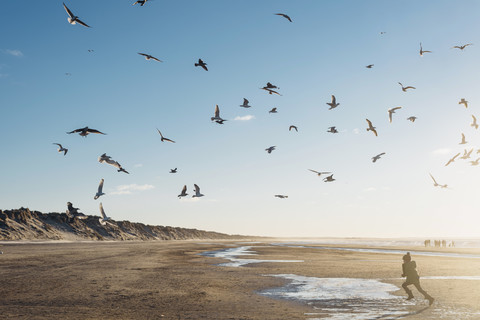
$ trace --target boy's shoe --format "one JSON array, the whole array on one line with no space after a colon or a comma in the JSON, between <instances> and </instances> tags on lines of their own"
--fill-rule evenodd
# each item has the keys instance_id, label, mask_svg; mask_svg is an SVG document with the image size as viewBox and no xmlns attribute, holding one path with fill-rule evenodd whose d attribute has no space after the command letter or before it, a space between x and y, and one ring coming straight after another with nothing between
<instances>
[{"instance_id":1,"label":"boy's shoe","mask_svg":"<svg viewBox=\"0 0 480 320\"><path fill-rule=\"evenodd\" d=\"M411 300L415 297L413 295L409 295L406 299L407 300Z\"/></svg>"},{"instance_id":2,"label":"boy's shoe","mask_svg":"<svg viewBox=\"0 0 480 320\"><path fill-rule=\"evenodd\" d=\"M427 298L429 302L430 307L433 303L434 301L434 298L432 297L428 297L430 298Z\"/></svg>"}]
</instances>

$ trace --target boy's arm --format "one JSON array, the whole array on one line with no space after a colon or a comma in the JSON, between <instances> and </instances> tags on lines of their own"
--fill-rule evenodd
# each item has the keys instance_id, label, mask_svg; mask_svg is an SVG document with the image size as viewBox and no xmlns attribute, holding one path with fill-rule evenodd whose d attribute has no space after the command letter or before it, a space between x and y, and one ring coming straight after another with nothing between
<instances>
[{"instance_id":1,"label":"boy's arm","mask_svg":"<svg viewBox=\"0 0 480 320\"><path fill-rule=\"evenodd\" d=\"M406 276L405 271L405 263L403 263L402 266L402 277L405 277Z\"/></svg>"}]
</instances>

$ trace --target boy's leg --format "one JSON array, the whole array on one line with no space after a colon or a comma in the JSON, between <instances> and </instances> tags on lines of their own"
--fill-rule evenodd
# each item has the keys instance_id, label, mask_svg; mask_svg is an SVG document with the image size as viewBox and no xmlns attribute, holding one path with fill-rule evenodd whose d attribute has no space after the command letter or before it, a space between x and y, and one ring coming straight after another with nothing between
<instances>
[{"instance_id":1,"label":"boy's leg","mask_svg":"<svg viewBox=\"0 0 480 320\"><path fill-rule=\"evenodd\" d=\"M416 287L418 291L424 295L425 299L428 299L430 306L433 303L434 299L435 298L431 297L426 291L425 292L421 286L419 281L413 283L415 287Z\"/></svg>"},{"instance_id":2,"label":"boy's leg","mask_svg":"<svg viewBox=\"0 0 480 320\"><path fill-rule=\"evenodd\" d=\"M414 297L412 292L408 287L408 285L411 283L405 282L402 285L402 286L408 295L407 301L408 300L413 299Z\"/></svg>"}]
</instances>

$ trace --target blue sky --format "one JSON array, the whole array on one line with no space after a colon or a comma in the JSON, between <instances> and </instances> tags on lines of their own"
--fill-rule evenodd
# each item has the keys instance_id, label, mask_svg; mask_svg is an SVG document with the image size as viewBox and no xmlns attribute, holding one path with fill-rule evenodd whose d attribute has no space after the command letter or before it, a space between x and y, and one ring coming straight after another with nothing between
<instances>
[{"instance_id":1,"label":"blue sky","mask_svg":"<svg viewBox=\"0 0 480 320\"><path fill-rule=\"evenodd\" d=\"M480 148L480 132L470 127L472 113L480 119L478 31L478 1L173 1L151 0L143 7L131 5L134 1L69 1L65 4L92 28L69 24L61 1L29 1L3 3L0 22L2 37L0 48L0 148L2 155L0 198L1 209L25 207L46 212L64 212L68 200L87 214L98 215L98 203L101 199L107 214L114 219L254 235L285 236L442 237L478 236L479 169L462 160L444 168L449 158L467 148ZM206 196L201 199L176 199L185 183L190 195L195 182ZM129 176L96 161L105 152L130 172ZM97 129L108 134L84 137L64 133L85 126ZM328 184L307 170L332 171L337 181ZM261 89L268 81L279 86L282 96L269 95ZM220 126L210 121L217 103L226 123ZM104 196L98 201L92 199L101 178L105 178ZM447 183L451 189L434 188L428 173L432 173L440 184ZM331 111L326 104L334 93L341 106ZM392 123L388 122L387 109L401 105ZM367 131L365 117L378 128L378 137ZM66 157L56 152L55 141L70 149ZM161 143L156 128L178 143ZM165 62L146 61L138 52L149 53ZM209 72L193 66L200 57L208 64ZM420 42L434 53L418 56ZM373 165L370 158L383 151L387 154ZM396 82L418 88L404 93ZM463 131L469 142L464 148L458 145ZM462 51L450 47L467 43L475 44ZM457 104L462 97L470 102L468 110ZM332 125L341 132L335 135L325 132ZM238 107L246 97L253 108ZM278 149L268 155L264 149L275 144ZM293 23L273 13L288 13ZM299 133L287 131L292 123L299 128ZM275 199L274 194L287 194L289 199ZM414 124L405 119L412 115L419 117ZM273 107L278 107L278 114L267 113ZM178 166L178 174L168 173Z\"/></svg>"}]
</instances>

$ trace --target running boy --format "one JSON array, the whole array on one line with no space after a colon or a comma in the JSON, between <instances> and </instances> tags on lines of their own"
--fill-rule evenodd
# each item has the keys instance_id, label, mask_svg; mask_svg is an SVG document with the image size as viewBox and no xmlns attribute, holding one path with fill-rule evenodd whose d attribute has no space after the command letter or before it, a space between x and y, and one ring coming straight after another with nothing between
<instances>
[{"instance_id":1,"label":"running boy","mask_svg":"<svg viewBox=\"0 0 480 320\"><path fill-rule=\"evenodd\" d=\"M412 291L407 286L412 284L416 287L418 291L424 295L425 299L429 300L429 305L432 305L435 299L428 294L428 293L423 290L420 284L419 276L416 270L416 262L411 260L410 252L407 252L407 254L403 256L403 261L402 268L403 272L402 277L406 277L406 281L402 285L408 295L407 300L410 300L414 298Z\"/></svg>"}]
</instances>

